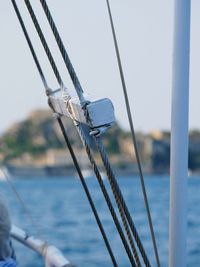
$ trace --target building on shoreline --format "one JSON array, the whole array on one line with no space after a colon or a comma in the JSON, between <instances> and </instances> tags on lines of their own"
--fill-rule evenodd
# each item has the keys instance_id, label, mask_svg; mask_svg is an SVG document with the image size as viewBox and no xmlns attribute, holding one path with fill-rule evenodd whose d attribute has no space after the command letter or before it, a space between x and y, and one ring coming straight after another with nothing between
<instances>
[{"instance_id":1,"label":"building on shoreline","mask_svg":"<svg viewBox=\"0 0 200 267\"><path fill-rule=\"evenodd\" d=\"M0 163L13 170L28 173L28 170L35 170L42 173L64 173L64 170L70 170L70 173L75 173L74 166L70 155L64 144L63 139L59 130L49 111L43 110L39 110L31 113L24 121L15 124L3 134L0 137ZM170 133L166 131L154 131L148 134L140 133L136 133L137 144L142 164L143 171L146 173L169 173L170 159ZM138 170L131 134L123 129L116 123L106 134L104 138L104 143L109 155L111 162L117 173L124 174L137 174ZM65 120L68 127L68 134L80 165L83 170L91 169L87 156L71 120ZM193 172L200 172L200 131L190 131L189 154L189 169ZM99 155L94 151L95 158L100 168L103 169L102 163Z\"/></svg>"}]
</instances>

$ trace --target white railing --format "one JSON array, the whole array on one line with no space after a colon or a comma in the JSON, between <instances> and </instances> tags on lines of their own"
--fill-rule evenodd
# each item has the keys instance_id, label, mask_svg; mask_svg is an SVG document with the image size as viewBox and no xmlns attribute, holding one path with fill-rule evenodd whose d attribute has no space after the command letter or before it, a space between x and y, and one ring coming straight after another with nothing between
<instances>
[{"instance_id":1,"label":"white railing","mask_svg":"<svg viewBox=\"0 0 200 267\"><path fill-rule=\"evenodd\" d=\"M70 263L58 249L54 246L48 245L46 242L27 234L26 232L12 224L11 237L14 239L29 248L41 255L44 259L45 263L45 267L68 267L72 266Z\"/></svg>"}]
</instances>

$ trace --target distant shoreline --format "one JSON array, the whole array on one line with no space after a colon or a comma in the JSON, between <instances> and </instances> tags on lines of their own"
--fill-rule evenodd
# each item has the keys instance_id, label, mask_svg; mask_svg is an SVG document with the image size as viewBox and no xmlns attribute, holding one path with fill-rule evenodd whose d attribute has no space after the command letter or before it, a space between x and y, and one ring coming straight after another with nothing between
<instances>
[{"instance_id":1,"label":"distant shoreline","mask_svg":"<svg viewBox=\"0 0 200 267\"><path fill-rule=\"evenodd\" d=\"M32 166L19 166L7 165L9 166L4 166L9 176L18 178L27 179L35 177L39 177L43 178L48 177L71 177L78 176L76 169L72 166L42 166L38 167ZM127 176L133 176L139 175L138 171L133 168L124 168L114 167L114 171L116 175L121 177L122 176L126 177ZM94 171L90 168L82 168L82 172L84 177L89 177L94 176ZM151 172L145 171L144 174L147 175L169 175L169 172ZM103 176L107 176L106 175L103 168L100 168L101 173Z\"/></svg>"}]
</instances>

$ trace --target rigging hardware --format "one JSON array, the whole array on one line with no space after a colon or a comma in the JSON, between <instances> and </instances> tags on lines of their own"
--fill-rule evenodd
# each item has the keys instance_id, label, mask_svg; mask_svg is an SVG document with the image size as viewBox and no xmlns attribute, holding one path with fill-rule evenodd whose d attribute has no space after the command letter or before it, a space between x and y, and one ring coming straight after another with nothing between
<instances>
[{"instance_id":1,"label":"rigging hardware","mask_svg":"<svg viewBox=\"0 0 200 267\"><path fill-rule=\"evenodd\" d=\"M51 64L52 60L51 56L50 58L49 55L49 49L47 44L45 40L43 40L44 38L44 36L38 23L37 19L31 6L29 1L27 0L25 0L25 3L27 3L27 7L36 28L36 31L37 29L39 35L44 48L50 62L52 68L56 67L53 65L55 64ZM126 251L130 261L133 267L134 265L135 267L135 263L131 253L128 245L127 244L126 240L123 237L122 241L124 245ZM94 168L98 169L95 162L94 162L96 167ZM54 71L54 75L55 74L58 72L56 71ZM56 69L57 70L57 66ZM60 75L59 76L60 78Z\"/></svg>"},{"instance_id":2,"label":"rigging hardware","mask_svg":"<svg viewBox=\"0 0 200 267\"><path fill-rule=\"evenodd\" d=\"M43 34L35 16L29 1L25 0L25 2L40 38L44 48L55 74L64 96L66 96L66 91L65 93L64 85L58 71ZM56 38L56 31L54 31L54 35L58 44L62 54L71 77L76 89L77 93L79 97L80 103L84 110L87 112L86 106L88 103L85 99L83 95L83 91L81 87L75 72L71 63L68 57L66 57L66 51L63 45L59 40L59 33ZM129 225L132 229L134 225L129 212L124 202L124 200L122 196L115 186L116 185L118 186L116 179L108 162L108 165L104 164L111 182L113 182L112 179L114 180L114 187L112 186L111 185L112 189L116 190L115 193L113 190L114 195L116 195L118 199L118 206L119 210L122 209L122 212L120 212L124 225L128 238L129 236L125 223L124 222L127 221L123 219L124 214L126 218ZM141 252L142 245L138 235L136 229L134 229L133 234L135 238L137 244ZM148 265L148 260L145 251L142 251L142 257L147 260L146 261L145 263L147 267ZM98 138L99 142L103 149L104 149L100 139L96 136L95 135L94 139ZM132 266L136 266L133 259L133 261L131 261L132 265ZM105 159L102 155L102 160L104 161ZM46 3L45 1L41 0L40 0L41 2ZM52 25L52 21L50 21L49 21L52 27ZM67 97L71 98L68 94ZM102 154L103 150L99 153ZM85 120L88 120L87 116ZM96 162L95 165L97 169ZM131 243L130 240L129 238L129 242ZM130 260L130 255L129 258Z\"/></svg>"},{"instance_id":3,"label":"rigging hardware","mask_svg":"<svg viewBox=\"0 0 200 267\"><path fill-rule=\"evenodd\" d=\"M104 229L93 201L90 193L80 168L76 157L70 142L62 121L60 117L58 117L57 120L62 132L68 148L79 176L90 205L96 220L104 241L107 249L112 261L114 267L118 267L115 257L113 253L107 237ZM46 90L47 96L51 94L53 91L48 87L45 76L44 75L41 67L35 52L32 44L25 26L15 0L11 0L15 11L21 26L26 39L32 55L34 59L36 65L41 78L44 86ZM59 89L55 91L57 92L61 89Z\"/></svg>"},{"instance_id":4,"label":"rigging hardware","mask_svg":"<svg viewBox=\"0 0 200 267\"><path fill-rule=\"evenodd\" d=\"M44 36L39 25L36 17L33 10L31 5L30 4L29 0L25 0L25 2L27 5L28 10L30 14L34 24L39 35L44 48L46 53L47 53L48 58L51 64L51 59L48 55L49 55L49 50L47 44L45 40L43 40L44 38ZM129 253L127 253L127 254L132 265L133 266L135 266L134 259L133 259L131 254ZM51 65L53 69L54 67L54 65L52 64ZM125 247L126 251L127 251L126 247L128 246L126 244ZM97 169L97 166L96 167Z\"/></svg>"},{"instance_id":5,"label":"rigging hardware","mask_svg":"<svg viewBox=\"0 0 200 267\"><path fill-rule=\"evenodd\" d=\"M49 97L53 107L58 114L66 116L79 123L87 124L91 130L91 135L100 135L106 131L115 122L115 118L113 105L111 101L107 98L99 99L92 101L87 101L87 105L86 103L83 109L82 105L81 105L78 98L70 98L66 100L61 97L57 97L52 95Z\"/></svg>"},{"instance_id":6,"label":"rigging hardware","mask_svg":"<svg viewBox=\"0 0 200 267\"><path fill-rule=\"evenodd\" d=\"M103 132L113 124L115 120L114 111L113 105L109 99L100 99L96 101L90 102L84 98L83 93L77 90L77 94L81 95L81 99L85 99L80 102L80 105L76 99L71 100L71 98L67 92L54 60L45 38L40 26L37 20L29 0L25 0L26 5L31 17L38 34L43 46L51 65L58 82L65 96L67 93L69 104L70 110L69 115L73 117L71 118L76 120L76 118L79 122L83 123L87 122L92 130L91 134L99 134L99 135ZM59 107L59 103L62 107L62 101L63 100L59 99L56 104L56 99L53 99L53 103L55 103L55 107ZM74 80L75 78L74 84L79 84L77 76L73 75ZM100 112L105 113L99 116ZM83 105L84 109L81 109ZM85 112L85 115L82 113ZM85 121L84 116L86 119Z\"/></svg>"},{"instance_id":7,"label":"rigging hardware","mask_svg":"<svg viewBox=\"0 0 200 267\"><path fill-rule=\"evenodd\" d=\"M55 38L58 45L64 61L69 73L72 78L72 82L73 82L75 86L77 81L80 86L80 83L71 63L68 55L62 41L58 31L51 15L48 7L45 0L40 0L42 6L47 18ZM132 232L136 235L136 242L139 248L143 258L146 265L146 266L150 266L150 264L146 254L140 240L134 225L133 222L134 221L131 221L131 217L129 212L127 208L126 210L126 216L128 216L129 220L128 220L130 225L131 222ZM114 192L115 189L116 188L111 186L113 193L117 196L119 192ZM108 165L106 166L105 164L105 166L107 173L109 173L108 169ZM113 175L112 179L116 180L115 176ZM118 203L118 209L120 209L120 203ZM124 199L119 197L120 201ZM36 20L36 18L32 18L35 20ZM121 215L122 218L122 213L120 213ZM27 1L29 0L24 0Z\"/></svg>"},{"instance_id":8,"label":"rigging hardware","mask_svg":"<svg viewBox=\"0 0 200 267\"><path fill-rule=\"evenodd\" d=\"M72 83L73 82L75 86L77 81L80 86L80 83L74 70L73 67L71 69L72 64L71 63L68 55L62 41L58 31L52 17L49 9L47 5L45 0L40 0L42 6L48 20L53 33L60 50L61 53L63 57L63 59L72 79ZM136 240L136 243L137 241L139 247L145 263L146 263L146 266L150 266L150 264L147 257L140 240L138 234ZM131 218L129 211L128 210L128 209L126 210L129 220L129 225L131 222L130 218ZM105 165L106 170L107 169L107 173L109 174L108 168L109 167ZM115 181L115 177L113 173L113 178ZM119 192L115 192L116 197L118 193ZM134 225L132 224L131 224L132 226ZM135 231L132 232L135 233ZM75 88L76 90L76 85ZM113 190L115 189L114 187ZM118 207L119 209L119 204Z\"/></svg>"},{"instance_id":9,"label":"rigging hardware","mask_svg":"<svg viewBox=\"0 0 200 267\"><path fill-rule=\"evenodd\" d=\"M47 5L45 0L40 0L41 4L42 4L43 8L48 20L53 32L54 36L59 47L64 60L66 66L72 78L74 84L75 86L77 80L80 85L77 76L73 68L69 67L68 69L68 66L72 66L72 65L66 51L54 22ZM143 258L146 265L146 266L150 266L147 256L144 250L138 235L137 233L138 232L133 230L132 232L136 235L136 242L139 248ZM126 216L128 216L129 225L130 223L131 225L131 227L134 228L134 225L129 212L127 208L126 211ZM32 13L31 15L33 20L37 20L36 19ZM116 195L120 192L115 192L113 191L114 195ZM114 175L113 174L113 178L116 182L116 179ZM123 200L123 197L118 199L120 199L120 201ZM105 164L105 168L108 168L110 166L106 166ZM116 188L111 186L111 187L113 190ZM25 0L25 2L30 2L27 0ZM120 207L118 204L118 209L120 209ZM107 169L107 173L109 173L108 169ZM102 159L103 161L103 156ZM74 77L74 81L73 79Z\"/></svg>"}]
</instances>

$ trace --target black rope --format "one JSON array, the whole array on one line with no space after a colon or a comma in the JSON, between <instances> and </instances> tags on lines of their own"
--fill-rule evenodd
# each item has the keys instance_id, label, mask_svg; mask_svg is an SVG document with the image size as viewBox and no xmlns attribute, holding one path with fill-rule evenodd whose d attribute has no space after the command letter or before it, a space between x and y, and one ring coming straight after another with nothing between
<instances>
[{"instance_id":1,"label":"black rope","mask_svg":"<svg viewBox=\"0 0 200 267\"><path fill-rule=\"evenodd\" d=\"M80 83L72 64L66 50L58 31L50 12L50 11L47 4L45 0L40 0L40 2L42 6L47 18L53 33L59 48L66 66L71 78L75 88L78 96L79 96L80 102L82 103L84 102L83 95L83 90Z\"/></svg>"},{"instance_id":2,"label":"black rope","mask_svg":"<svg viewBox=\"0 0 200 267\"><path fill-rule=\"evenodd\" d=\"M113 263L113 266L118 267L118 265L115 258L111 248L104 229L93 201L86 183L83 176L76 157L72 147L69 140L68 136L63 125L62 121L60 117L58 117L57 120L60 127L71 156L73 160L76 169L83 187L96 220L101 233L106 246L110 256ZM16 13L23 31L26 39L27 41L36 65L41 78L44 86L47 91L48 87L46 80L39 62L33 47L30 39L23 21L18 8L16 4L15 0L11 0Z\"/></svg>"},{"instance_id":3,"label":"black rope","mask_svg":"<svg viewBox=\"0 0 200 267\"><path fill-rule=\"evenodd\" d=\"M31 17L38 34L44 49L46 53L51 65L58 82L61 88L64 88L64 84L62 80L59 72L50 50L46 41L43 33L35 15L31 5L29 1L30 0L24 0L27 8Z\"/></svg>"},{"instance_id":4,"label":"black rope","mask_svg":"<svg viewBox=\"0 0 200 267\"><path fill-rule=\"evenodd\" d=\"M133 123L131 111L129 101L126 85L121 60L116 34L111 11L109 0L106 0L109 16L112 32L113 37L114 41L115 49L117 57L118 64L124 95L127 111L129 122L130 127L132 135L132 139L135 151L136 158L138 166L140 177L145 206L146 208L149 225L150 230L152 239L157 266L160 267L160 263L158 251L156 241L155 235L153 227L153 224L151 216L150 208L148 203L148 199L146 191L143 173L142 169L141 162L137 145L136 137L134 128Z\"/></svg>"}]
</instances>

